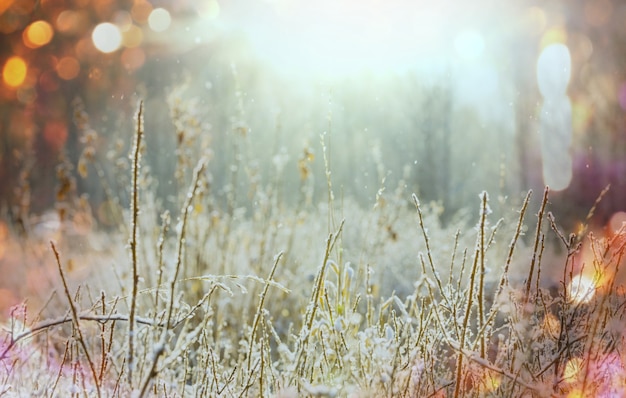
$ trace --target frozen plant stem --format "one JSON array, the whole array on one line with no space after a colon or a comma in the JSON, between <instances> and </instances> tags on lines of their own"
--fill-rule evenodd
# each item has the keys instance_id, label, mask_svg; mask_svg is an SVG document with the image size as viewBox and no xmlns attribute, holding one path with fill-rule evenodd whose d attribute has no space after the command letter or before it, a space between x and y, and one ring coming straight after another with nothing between
<instances>
[{"instance_id":1,"label":"frozen plant stem","mask_svg":"<svg viewBox=\"0 0 626 398\"><path fill-rule=\"evenodd\" d=\"M180 235L177 242L177 251L176 264L173 276L170 283L169 300L167 311L167 317L164 329L162 330L160 339L154 350L149 371L142 383L140 391L139 397L144 397L148 391L151 381L157 376L158 372L157 367L159 359L165 351L168 335L173 326L172 323L173 310L174 306L175 288L182 265L187 222L190 210L199 185L200 176L205 168L208 161L207 157L202 157L194 170L192 184L187 194L185 202L182 209Z\"/></svg>"},{"instance_id":2,"label":"frozen plant stem","mask_svg":"<svg viewBox=\"0 0 626 398\"><path fill-rule=\"evenodd\" d=\"M253 327L251 333L249 345L249 350L247 364L247 370L249 374L251 365L251 360L255 336L262 313L264 304L270 285L270 281L272 281L274 276L275 271L283 255L283 252L281 252L275 257L275 261L269 275L263 291L260 297L259 304L255 316L253 323ZM261 340L261 349L263 344ZM263 357L260 358L263 360Z\"/></svg>"},{"instance_id":3,"label":"frozen plant stem","mask_svg":"<svg viewBox=\"0 0 626 398\"><path fill-rule=\"evenodd\" d=\"M327 184L327 189L329 212L328 217L329 233L335 224L334 211L334 196L332 184L330 164L330 140L327 148L325 140L326 133L322 133L320 137L322 148L324 163L326 180ZM329 115L329 132L331 125L331 119Z\"/></svg>"},{"instance_id":4,"label":"frozen plant stem","mask_svg":"<svg viewBox=\"0 0 626 398\"><path fill-rule=\"evenodd\" d=\"M530 293L535 266L538 262L538 252L541 239L542 231L542 224L544 213L548 200L549 187L546 186L544 192L542 202L537 216L538 218L534 244L533 253L530 265L529 275L526 281L525 294L524 303L527 304L530 298Z\"/></svg>"},{"instance_id":5,"label":"frozen plant stem","mask_svg":"<svg viewBox=\"0 0 626 398\"><path fill-rule=\"evenodd\" d=\"M506 285L507 287L509 283L508 278L508 274L517 242L522 232L524 219L527 208L533 191L529 190L526 195L519 213L519 218L516 227L515 233L509 245L509 249L506 260L503 273L495 297L498 298ZM492 310L496 310L496 306L492 306Z\"/></svg>"},{"instance_id":6,"label":"frozen plant stem","mask_svg":"<svg viewBox=\"0 0 626 398\"><path fill-rule=\"evenodd\" d=\"M183 253L186 235L186 228L190 209L198 188L200 180L200 176L204 170L208 162L208 158L202 157L194 170L193 180L182 209L180 235L177 242L176 266L175 264L174 274L170 283L170 291L169 302L166 325L166 330L170 329L172 325L171 321L172 317L175 292L175 286L182 267L183 257Z\"/></svg>"},{"instance_id":7,"label":"frozen plant stem","mask_svg":"<svg viewBox=\"0 0 626 398\"><path fill-rule=\"evenodd\" d=\"M419 220L420 228L422 232L426 248L426 252L431 269L436 269L432 256L432 252L431 250L429 238L426 229L424 225L423 216L421 209L419 200L416 194L413 192L412 196L418 215Z\"/></svg>"},{"instance_id":8,"label":"frozen plant stem","mask_svg":"<svg viewBox=\"0 0 626 398\"><path fill-rule=\"evenodd\" d=\"M60 276L64 287L64 291L69 303L74 326L78 335L78 340L87 360L93 379L96 390L97 396L101 397L100 385L99 384L99 379L96 372L94 363L92 361L83 336L80 326L79 316L69 290L65 276L62 267L59 254L53 242L50 240L50 244L55 256Z\"/></svg>"},{"instance_id":9,"label":"frozen plant stem","mask_svg":"<svg viewBox=\"0 0 626 398\"><path fill-rule=\"evenodd\" d=\"M480 270L478 292L478 325L480 330L483 329L485 320L484 309L484 278L486 270L485 269L485 251L486 253L485 240L486 216L488 212L488 197L487 192L483 191L481 195L481 211L480 218L479 237L480 241L479 245L480 257ZM485 333L481 333L480 340L480 350L481 358L485 358L485 352L486 346L485 337Z\"/></svg>"},{"instance_id":10,"label":"frozen plant stem","mask_svg":"<svg viewBox=\"0 0 626 398\"><path fill-rule=\"evenodd\" d=\"M322 293L325 276L325 270L331 254L336 242L342 231L345 220L342 220L338 229L334 235L330 232L326 244L326 248L323 261L317 274L315 282L315 286L309 302L309 306L305 315L305 320L300 335L299 353L296 363L297 366L301 366L301 371L303 371L306 363L306 349L318 306L321 292Z\"/></svg>"},{"instance_id":11,"label":"frozen plant stem","mask_svg":"<svg viewBox=\"0 0 626 398\"><path fill-rule=\"evenodd\" d=\"M476 280L476 276L478 265L478 260L480 254L478 246L474 253L474 257L472 269L470 276L470 282L467 303L462 326L459 346L463 348L465 347L466 337L469 325L469 321L473 305L474 287ZM460 353L457 358L456 377L454 397L458 398L461 390L461 386L463 375L463 357Z\"/></svg>"},{"instance_id":12,"label":"frozen plant stem","mask_svg":"<svg viewBox=\"0 0 626 398\"><path fill-rule=\"evenodd\" d=\"M134 339L135 327L136 305L137 298L139 277L138 273L137 254L138 230L138 215L139 211L138 198L138 180L141 152L141 146L143 135L143 101L140 101L138 111L136 117L136 123L135 140L132 151L132 172L131 205L131 234L129 243L130 249L132 272L132 287L131 300L129 312L128 349L127 357L128 365L128 382L132 387L133 381L134 359Z\"/></svg>"}]
</instances>

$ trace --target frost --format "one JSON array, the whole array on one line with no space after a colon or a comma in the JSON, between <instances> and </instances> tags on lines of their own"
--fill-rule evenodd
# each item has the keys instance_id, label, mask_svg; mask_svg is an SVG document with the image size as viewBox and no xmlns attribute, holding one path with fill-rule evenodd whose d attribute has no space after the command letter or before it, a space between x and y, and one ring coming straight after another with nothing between
<instances>
[{"instance_id":1,"label":"frost","mask_svg":"<svg viewBox=\"0 0 626 398\"><path fill-rule=\"evenodd\" d=\"M339 332L343 331L343 318L341 317L337 317L334 324L334 329Z\"/></svg>"},{"instance_id":2,"label":"frost","mask_svg":"<svg viewBox=\"0 0 626 398\"><path fill-rule=\"evenodd\" d=\"M386 339L390 341L395 339L395 333L393 329L390 325L386 325L385 330L385 335Z\"/></svg>"}]
</instances>

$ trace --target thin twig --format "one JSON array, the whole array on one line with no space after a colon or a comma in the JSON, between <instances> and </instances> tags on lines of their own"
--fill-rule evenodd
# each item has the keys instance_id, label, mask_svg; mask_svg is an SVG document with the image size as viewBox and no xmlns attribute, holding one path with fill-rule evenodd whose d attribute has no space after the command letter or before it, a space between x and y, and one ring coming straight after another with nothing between
<instances>
[{"instance_id":1,"label":"thin twig","mask_svg":"<svg viewBox=\"0 0 626 398\"><path fill-rule=\"evenodd\" d=\"M542 234L541 232L544 213L548 200L549 187L546 186L538 215L537 214L538 219L537 223L533 253L530 266L528 277L526 282L524 302L527 303L530 298L530 293L534 271L538 258L538 252Z\"/></svg>"},{"instance_id":2,"label":"thin twig","mask_svg":"<svg viewBox=\"0 0 626 398\"><path fill-rule=\"evenodd\" d=\"M256 331L261 317L266 296L269 290L270 285L268 282L264 287L264 289L260 297L259 304L256 312L250 337L248 358L247 365L247 371L250 372L251 365L251 361L252 353ZM275 271L283 255L283 252L280 252L275 258L273 266L267 279L269 282L273 279Z\"/></svg>"},{"instance_id":3,"label":"thin twig","mask_svg":"<svg viewBox=\"0 0 626 398\"><path fill-rule=\"evenodd\" d=\"M342 232L345 220L342 220L336 234L330 233L328 237L323 261L317 274L314 290L313 290L307 311L305 315L305 320L300 335L298 360L297 358L296 366L304 366L306 359L306 349L312 326L318 306L320 295L322 291L322 286L325 279L325 272L330 255L339 236Z\"/></svg>"},{"instance_id":4,"label":"thin twig","mask_svg":"<svg viewBox=\"0 0 626 398\"><path fill-rule=\"evenodd\" d=\"M131 387L133 382L134 358L134 344L136 305L138 290L139 279L137 253L137 246L139 238L138 221L139 208L138 195L138 183L143 132L143 101L140 101L138 111L136 117L136 123L135 140L132 151L132 177L131 200L131 224L130 226L131 234L129 243L130 249L132 272L132 288L129 318L128 341L128 351L127 355L128 365L128 382Z\"/></svg>"},{"instance_id":5,"label":"thin twig","mask_svg":"<svg viewBox=\"0 0 626 398\"><path fill-rule=\"evenodd\" d=\"M91 371L94 382L96 388L97 396L101 397L99 381L95 367L88 350L80 326L80 322L77 310L70 293L62 267L59 254L55 246L54 242L50 241L50 244L55 256L59 272L64 288L65 294L69 302L73 323L78 335L78 340L84 353Z\"/></svg>"}]
</instances>

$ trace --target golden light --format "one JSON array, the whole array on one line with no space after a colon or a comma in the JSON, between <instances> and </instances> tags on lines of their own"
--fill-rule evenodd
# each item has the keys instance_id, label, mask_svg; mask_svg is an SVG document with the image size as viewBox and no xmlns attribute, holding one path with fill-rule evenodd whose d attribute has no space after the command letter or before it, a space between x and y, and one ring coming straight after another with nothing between
<instances>
[{"instance_id":1,"label":"golden light","mask_svg":"<svg viewBox=\"0 0 626 398\"><path fill-rule=\"evenodd\" d=\"M142 29L135 25L132 25L126 30L122 32L122 43L124 47L131 48L138 47L143 40L143 33Z\"/></svg>"},{"instance_id":2,"label":"golden light","mask_svg":"<svg viewBox=\"0 0 626 398\"><path fill-rule=\"evenodd\" d=\"M149 26L153 31L158 32L162 32L168 29L171 23L171 18L170 14L166 9L162 8L155 8L150 14L148 18L148 22Z\"/></svg>"},{"instance_id":3,"label":"golden light","mask_svg":"<svg viewBox=\"0 0 626 398\"><path fill-rule=\"evenodd\" d=\"M596 292L597 287L596 280L584 274L580 274L572 278L568 286L568 299L572 301L577 304L588 303L592 299Z\"/></svg>"},{"instance_id":4,"label":"golden light","mask_svg":"<svg viewBox=\"0 0 626 398\"><path fill-rule=\"evenodd\" d=\"M560 334L561 329L561 325L559 320L551 313L547 313L544 318L542 322L542 329L547 332L550 336L554 338L558 338Z\"/></svg>"},{"instance_id":5,"label":"golden light","mask_svg":"<svg viewBox=\"0 0 626 398\"><path fill-rule=\"evenodd\" d=\"M103 53L110 53L115 51L120 48L122 41L122 35L119 29L116 25L109 23L101 23L94 28L92 35L92 40L96 48Z\"/></svg>"},{"instance_id":6,"label":"golden light","mask_svg":"<svg viewBox=\"0 0 626 398\"><path fill-rule=\"evenodd\" d=\"M4 83L11 87L18 87L23 84L26 78L28 69L25 61L21 57L17 56L13 56L7 60L3 68L2 74Z\"/></svg>"},{"instance_id":7,"label":"golden light","mask_svg":"<svg viewBox=\"0 0 626 398\"><path fill-rule=\"evenodd\" d=\"M67 80L71 80L77 77L80 71L80 65L77 59L73 57L65 57L60 59L56 66L56 71L58 75L61 79Z\"/></svg>"},{"instance_id":8,"label":"golden light","mask_svg":"<svg viewBox=\"0 0 626 398\"><path fill-rule=\"evenodd\" d=\"M501 376L497 373L489 371L485 373L483 382L484 384L485 390L488 392L492 392L496 391L499 387L501 383Z\"/></svg>"},{"instance_id":9,"label":"golden light","mask_svg":"<svg viewBox=\"0 0 626 398\"><path fill-rule=\"evenodd\" d=\"M572 358L566 363L563 375L563 380L570 383L575 382L581 370L582 370L583 362L581 358Z\"/></svg>"},{"instance_id":10,"label":"golden light","mask_svg":"<svg viewBox=\"0 0 626 398\"><path fill-rule=\"evenodd\" d=\"M23 32L23 41L26 46L32 49L37 48L43 46L47 44L51 41L54 34L54 31L52 27L47 21L40 20L30 24Z\"/></svg>"},{"instance_id":11,"label":"golden light","mask_svg":"<svg viewBox=\"0 0 626 398\"><path fill-rule=\"evenodd\" d=\"M585 398L586 396L581 390L577 389L576 389L567 394L569 395L565 398Z\"/></svg>"}]
</instances>

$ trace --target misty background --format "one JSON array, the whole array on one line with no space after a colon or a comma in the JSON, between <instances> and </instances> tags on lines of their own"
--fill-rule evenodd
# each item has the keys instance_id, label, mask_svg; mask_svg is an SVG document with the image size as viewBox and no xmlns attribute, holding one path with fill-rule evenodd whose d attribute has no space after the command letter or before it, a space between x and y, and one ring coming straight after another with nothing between
<instances>
[{"instance_id":1,"label":"misty background","mask_svg":"<svg viewBox=\"0 0 626 398\"><path fill-rule=\"evenodd\" d=\"M107 189L127 204L128 152L133 137L138 100L145 102L146 164L153 173L157 195L166 205L185 190L193 163L186 176L176 175L177 158L209 153L212 190L223 201L235 191L239 207L253 206L245 195L254 184L269 184L279 175L282 201L296 204L306 188L314 203L326 199L327 190L322 147L326 146L335 195L354 197L362 206L373 206L380 188L392 190L402 183L406 192L416 192L423 201L439 201L443 207L442 222L461 209L475 206L478 193L486 189L492 195L492 207L516 208L528 188L540 193L546 184L552 187L552 210L567 228L575 231L604 187L612 184L592 222L602 228L614 213L626 210L626 136L623 125L626 106L626 74L624 52L626 6L616 1L474 1L470 2L360 1L324 1L313 4L292 0L258 1L119 1L101 2L8 2L0 8L3 74L0 102L1 206L9 220L19 219L23 213L41 214L54 207L59 191L59 175L72 175L77 193L85 193L97 219L106 225ZM43 45L29 35L29 29L37 20L47 22L52 33ZM89 171L84 175L66 164L78 164L87 147L92 149ZM181 131L191 146L177 149ZM15 56L24 62L23 79L15 66ZM111 30L98 37L100 24ZM311 168L304 184L303 167Z\"/></svg>"}]
</instances>

